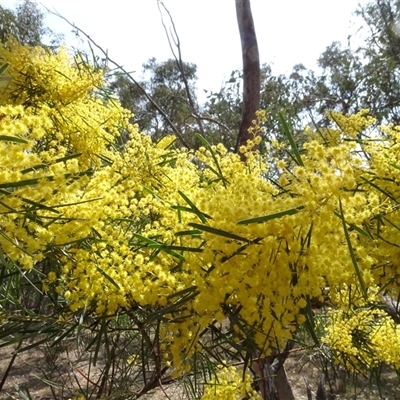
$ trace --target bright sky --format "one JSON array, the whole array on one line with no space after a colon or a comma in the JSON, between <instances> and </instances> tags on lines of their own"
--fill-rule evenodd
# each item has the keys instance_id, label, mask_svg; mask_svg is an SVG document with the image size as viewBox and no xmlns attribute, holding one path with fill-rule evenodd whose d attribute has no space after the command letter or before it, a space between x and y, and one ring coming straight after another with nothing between
<instances>
[{"instance_id":1,"label":"bright sky","mask_svg":"<svg viewBox=\"0 0 400 400\"><path fill-rule=\"evenodd\" d=\"M293 65L301 62L307 67L315 67L315 61L324 49L336 39L346 44L348 35L355 32L359 28L350 22L356 18L352 14L361 0L252 0L251 2L260 51L261 63L272 63L274 73L290 72ZM99 44L109 52L109 56L130 71L136 71L133 77L140 78L142 63L155 56L160 62L172 56L161 21L156 0L41 0L41 4L58 12L87 33ZM183 61L193 62L198 65L199 89L219 90L224 81L228 79L232 70L241 68L241 53L240 42L236 19L234 0L163 0L172 15L181 43ZM67 45L77 46L77 42L69 32L73 29L59 18L52 16L47 18L47 23L54 31L65 33ZM17 0L0 1L1 6L14 7Z\"/></svg>"}]
</instances>

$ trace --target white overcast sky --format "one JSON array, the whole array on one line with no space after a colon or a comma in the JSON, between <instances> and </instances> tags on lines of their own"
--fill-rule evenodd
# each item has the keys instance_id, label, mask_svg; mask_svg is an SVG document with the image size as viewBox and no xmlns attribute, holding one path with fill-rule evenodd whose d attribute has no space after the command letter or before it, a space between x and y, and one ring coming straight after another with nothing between
<instances>
[{"instance_id":1,"label":"white overcast sky","mask_svg":"<svg viewBox=\"0 0 400 400\"><path fill-rule=\"evenodd\" d=\"M293 65L301 62L307 67L314 68L316 59L327 46L336 40L346 43L348 35L356 32L358 26L352 13L363 0L252 0L251 2L262 63L266 62L272 64L274 73L289 73ZM156 57L160 62L172 57L161 22L156 0L41 0L40 3L58 12L87 33L98 43L109 52L109 56L130 71L136 71L133 76L139 79L141 72L141 65L151 57ZM183 60L196 63L198 67L198 90L205 89L218 90L229 77L232 70L241 68L241 53L240 42L236 19L234 0L163 0L171 14L180 38ZM64 33L68 45L78 45L71 33L72 28L59 18L52 16L47 18L46 22L54 31ZM12 8L19 2L13 0L2 0L0 5Z\"/></svg>"}]
</instances>

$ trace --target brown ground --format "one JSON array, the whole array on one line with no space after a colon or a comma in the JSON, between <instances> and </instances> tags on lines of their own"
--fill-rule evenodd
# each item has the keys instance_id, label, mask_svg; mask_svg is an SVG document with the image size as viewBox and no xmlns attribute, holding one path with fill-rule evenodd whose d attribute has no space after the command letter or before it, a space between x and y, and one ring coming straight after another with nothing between
<instances>
[{"instance_id":1,"label":"brown ground","mask_svg":"<svg viewBox=\"0 0 400 400\"><path fill-rule=\"evenodd\" d=\"M78 384L88 388L95 386L100 373L97 369L92 367L89 375L90 360L88 355L85 357L79 356L72 342L64 344L63 348L51 352L48 347L44 346L26 351L18 355L14 363L0 395L1 400L11 399L26 400L26 388L33 400L68 399L71 394L72 386L76 388ZM332 387L336 394L330 396L331 399L357 399L364 400L369 399L373 400L383 398L387 400L393 400L400 399L400 389L397 378L393 374L385 373L384 378L384 384L385 390L381 398L377 388L365 379L358 379L356 386L347 379L346 385L337 378L336 382L332 378ZM285 365L296 400L307 400L306 379L313 390L313 399L321 373L310 362L310 356L300 351L292 353ZM167 398L175 400L189 398L185 395L183 387L177 384L173 384L163 390L158 389L143 397L148 400L157 400ZM11 359L12 347L2 347L0 351L0 379L2 379ZM44 376L49 378L56 383L53 388L43 380ZM86 376L90 376L90 382Z\"/></svg>"}]
</instances>

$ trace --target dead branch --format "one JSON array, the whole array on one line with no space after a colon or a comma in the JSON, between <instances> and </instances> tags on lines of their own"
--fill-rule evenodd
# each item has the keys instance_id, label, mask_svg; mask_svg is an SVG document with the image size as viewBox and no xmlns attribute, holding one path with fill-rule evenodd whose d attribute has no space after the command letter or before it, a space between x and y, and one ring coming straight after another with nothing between
<instances>
[{"instance_id":1,"label":"dead branch","mask_svg":"<svg viewBox=\"0 0 400 400\"><path fill-rule=\"evenodd\" d=\"M157 2L161 18L162 24L166 33L167 39L172 53L178 66L184 84L188 102L190 107L192 110L192 115L195 119L199 127L199 131L204 138L204 130L202 122L202 119L198 113L197 108L193 99L188 82L184 68L184 64L182 58L180 40L172 17L169 11L164 4L162 0L158 0ZM172 30L169 32L163 18L161 6L167 14L171 24ZM174 47L177 49L177 55L175 52Z\"/></svg>"}]
</instances>

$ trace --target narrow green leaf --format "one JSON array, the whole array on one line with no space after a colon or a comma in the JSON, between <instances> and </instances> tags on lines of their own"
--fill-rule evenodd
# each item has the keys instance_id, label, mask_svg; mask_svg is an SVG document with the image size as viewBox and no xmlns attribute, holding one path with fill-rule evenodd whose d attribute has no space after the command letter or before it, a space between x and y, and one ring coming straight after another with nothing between
<instances>
[{"instance_id":1,"label":"narrow green leaf","mask_svg":"<svg viewBox=\"0 0 400 400\"><path fill-rule=\"evenodd\" d=\"M196 212L191 208L186 206L174 205L170 207L172 208L172 209L180 211L192 213L196 214Z\"/></svg>"},{"instance_id":2,"label":"narrow green leaf","mask_svg":"<svg viewBox=\"0 0 400 400\"><path fill-rule=\"evenodd\" d=\"M161 167L166 165L170 164L170 165L176 162L177 158L178 157L173 157L171 158L165 159L157 164L156 165Z\"/></svg>"},{"instance_id":3,"label":"narrow green leaf","mask_svg":"<svg viewBox=\"0 0 400 400\"><path fill-rule=\"evenodd\" d=\"M389 165L398 170L400 170L400 166L397 165L393 163L390 163Z\"/></svg>"},{"instance_id":4,"label":"narrow green leaf","mask_svg":"<svg viewBox=\"0 0 400 400\"><path fill-rule=\"evenodd\" d=\"M4 63L0 68L0 76L4 73L9 66L11 64L7 63Z\"/></svg>"},{"instance_id":5,"label":"narrow green leaf","mask_svg":"<svg viewBox=\"0 0 400 400\"><path fill-rule=\"evenodd\" d=\"M19 212L6 204L4 202L0 201L0 205L1 205L5 208L9 210L11 212L15 213ZM4 214L6 213L1 213Z\"/></svg>"},{"instance_id":6,"label":"narrow green leaf","mask_svg":"<svg viewBox=\"0 0 400 400\"><path fill-rule=\"evenodd\" d=\"M156 198L163 201L165 200L157 194L152 190L149 188L145 186L143 186L143 189L152 195Z\"/></svg>"},{"instance_id":7,"label":"narrow green leaf","mask_svg":"<svg viewBox=\"0 0 400 400\"><path fill-rule=\"evenodd\" d=\"M194 213L198 216L201 221L201 222L206 223L206 218L210 219L211 217L201 212L195 205L184 193L179 190L178 191L179 195L183 198L190 207L193 213Z\"/></svg>"},{"instance_id":8,"label":"narrow green leaf","mask_svg":"<svg viewBox=\"0 0 400 400\"><path fill-rule=\"evenodd\" d=\"M60 71L55 69L54 68L54 72L58 73L60 75L69 81L71 81L71 78L66 75Z\"/></svg>"},{"instance_id":9,"label":"narrow green leaf","mask_svg":"<svg viewBox=\"0 0 400 400\"><path fill-rule=\"evenodd\" d=\"M0 135L0 141L5 141L19 143L28 144L29 142L27 140L20 138L12 136L2 135Z\"/></svg>"},{"instance_id":10,"label":"narrow green leaf","mask_svg":"<svg viewBox=\"0 0 400 400\"><path fill-rule=\"evenodd\" d=\"M354 224L348 224L349 226L349 230L355 230L362 235L369 238L372 238L372 235L364 230L358 226ZM335 210L334 214L338 217L341 218L341 215L337 212Z\"/></svg>"},{"instance_id":11,"label":"narrow green leaf","mask_svg":"<svg viewBox=\"0 0 400 400\"><path fill-rule=\"evenodd\" d=\"M67 207L81 204L98 201L102 199L101 197L97 197L99 198L95 198L72 203L68 203L52 206L52 208L53 210L57 208Z\"/></svg>"},{"instance_id":12,"label":"narrow green leaf","mask_svg":"<svg viewBox=\"0 0 400 400\"><path fill-rule=\"evenodd\" d=\"M240 247L235 251L232 254L222 257L221 262L223 262L223 263L240 254L247 249L250 244L255 244L260 240L258 239L254 240L256 241L252 241L245 244Z\"/></svg>"},{"instance_id":13,"label":"narrow green leaf","mask_svg":"<svg viewBox=\"0 0 400 400\"><path fill-rule=\"evenodd\" d=\"M305 208L304 206L299 206L299 207L286 210L276 213L271 214L264 216L257 217L239 221L238 224L243 224L260 223L275 219L277 219L287 215L293 215L297 213Z\"/></svg>"},{"instance_id":14,"label":"narrow green leaf","mask_svg":"<svg viewBox=\"0 0 400 400\"><path fill-rule=\"evenodd\" d=\"M49 166L49 164L38 164L38 165L31 167L21 171L22 174L26 174L26 173L39 170L45 168ZM55 163L63 162L68 160L76 158L82 155L82 153L74 153L76 154L69 155L55 160Z\"/></svg>"},{"instance_id":15,"label":"narrow green leaf","mask_svg":"<svg viewBox=\"0 0 400 400\"><path fill-rule=\"evenodd\" d=\"M354 229L355 230L362 235L369 238L372 238L372 236L367 232L358 226L354 224L350 224L350 229Z\"/></svg>"},{"instance_id":16,"label":"narrow green leaf","mask_svg":"<svg viewBox=\"0 0 400 400\"><path fill-rule=\"evenodd\" d=\"M45 384L52 387L56 389L62 389L62 385L60 384L49 380L41 377L37 375L33 374L31 375L34 377Z\"/></svg>"},{"instance_id":17,"label":"narrow green leaf","mask_svg":"<svg viewBox=\"0 0 400 400\"><path fill-rule=\"evenodd\" d=\"M306 302L307 302L306 308L301 311L304 316L305 316L306 320L304 324L307 331L313 340L316 346L320 347L320 341L316 333L316 326L315 322L314 313L311 307L311 300L309 296L307 294L306 298Z\"/></svg>"},{"instance_id":18,"label":"narrow green leaf","mask_svg":"<svg viewBox=\"0 0 400 400\"><path fill-rule=\"evenodd\" d=\"M196 286L192 286L188 288L186 288L184 289L174 293L167 295L167 299L170 299L176 297L181 297L189 293L191 293L195 291L197 291L198 287Z\"/></svg>"},{"instance_id":19,"label":"narrow green leaf","mask_svg":"<svg viewBox=\"0 0 400 400\"><path fill-rule=\"evenodd\" d=\"M201 234L201 231L199 230L187 230L183 231L177 232L176 231L175 236L197 236Z\"/></svg>"},{"instance_id":20,"label":"narrow green leaf","mask_svg":"<svg viewBox=\"0 0 400 400\"><path fill-rule=\"evenodd\" d=\"M51 343L50 347L54 347L70 334L73 333L78 325L78 323L74 323L76 324L73 324L59 336L54 337L54 342Z\"/></svg>"},{"instance_id":21,"label":"narrow green leaf","mask_svg":"<svg viewBox=\"0 0 400 400\"><path fill-rule=\"evenodd\" d=\"M6 262L4 254L1 247L0 248L0 264L4 266L5 267L7 266L7 262ZM4 270L2 270L2 275L4 272ZM2 281L2 277L1 276L0 281Z\"/></svg>"},{"instance_id":22,"label":"narrow green leaf","mask_svg":"<svg viewBox=\"0 0 400 400\"><path fill-rule=\"evenodd\" d=\"M188 212L197 215L201 221L205 223L206 222L205 218L212 219L211 216L208 215L204 213L200 212L200 215L198 211L192 209L192 208L184 206L174 205L175 206L171 206L171 208L176 210L179 212ZM204 218L204 222L203 220Z\"/></svg>"},{"instance_id":23,"label":"narrow green leaf","mask_svg":"<svg viewBox=\"0 0 400 400\"><path fill-rule=\"evenodd\" d=\"M156 257L159 251L162 251L178 259L183 261L184 260L184 256L183 255L178 253L171 249L172 246L160 243L156 243L158 244L149 244L148 247L151 248L156 249L157 251L157 253L153 254L153 257Z\"/></svg>"},{"instance_id":24,"label":"narrow green leaf","mask_svg":"<svg viewBox=\"0 0 400 400\"><path fill-rule=\"evenodd\" d=\"M243 382L245 381L246 377L246 373L249 367L252 363L252 359L253 355L250 351L246 351L245 356L243 360L243 371L242 378Z\"/></svg>"},{"instance_id":25,"label":"narrow green leaf","mask_svg":"<svg viewBox=\"0 0 400 400\"><path fill-rule=\"evenodd\" d=\"M83 154L81 153L75 153L56 159L55 162L57 163L66 161L80 157Z\"/></svg>"},{"instance_id":26,"label":"narrow green leaf","mask_svg":"<svg viewBox=\"0 0 400 400\"><path fill-rule=\"evenodd\" d=\"M147 321L149 323L153 321L158 320L165 314L169 314L175 311L181 306L194 298L200 293L197 289L197 286L194 286L190 288L190 292L186 296L182 297L174 303L155 312L149 315ZM190 318L190 316L187 317Z\"/></svg>"},{"instance_id":27,"label":"narrow green leaf","mask_svg":"<svg viewBox=\"0 0 400 400\"><path fill-rule=\"evenodd\" d=\"M217 182L224 179L219 172L212 167L213 166L207 165L207 168L213 172L213 173L218 177L210 182Z\"/></svg>"},{"instance_id":28,"label":"narrow green leaf","mask_svg":"<svg viewBox=\"0 0 400 400\"><path fill-rule=\"evenodd\" d=\"M133 219L127 218L117 218L112 221L117 222L127 222L131 224L133 224L135 221Z\"/></svg>"},{"instance_id":29,"label":"narrow green leaf","mask_svg":"<svg viewBox=\"0 0 400 400\"><path fill-rule=\"evenodd\" d=\"M39 165L38 165L31 167L27 169L22 170L21 173L24 174L41 169L45 168L49 166L48 164L41 164ZM2 186L5 187L14 187L7 184L7 186ZM33 183L34 184L38 183L37 182L37 181ZM25 181L20 181L23 182ZM21 186L23 186L22 184Z\"/></svg>"},{"instance_id":30,"label":"narrow green leaf","mask_svg":"<svg viewBox=\"0 0 400 400\"><path fill-rule=\"evenodd\" d=\"M304 166L301 156L296 143L293 136L290 128L286 121L286 120L282 112L279 112L278 115L279 120L280 120L282 132L287 138L289 142L293 152L295 160L299 166Z\"/></svg>"},{"instance_id":31,"label":"narrow green leaf","mask_svg":"<svg viewBox=\"0 0 400 400\"><path fill-rule=\"evenodd\" d=\"M103 342L101 339L102 339L102 335L104 334L104 342L106 341L107 335L107 328L105 320L102 320L101 323L101 328L97 336L96 337L96 342L93 359L93 366L96 366L100 350L101 346Z\"/></svg>"},{"instance_id":32,"label":"narrow green leaf","mask_svg":"<svg viewBox=\"0 0 400 400\"><path fill-rule=\"evenodd\" d=\"M143 242L147 243L148 244L155 244L159 245L159 243L155 241L144 236L137 233L133 233L132 236L138 239Z\"/></svg>"},{"instance_id":33,"label":"narrow green leaf","mask_svg":"<svg viewBox=\"0 0 400 400\"><path fill-rule=\"evenodd\" d=\"M109 166L113 164L112 160L109 158L103 155L97 154L95 155L107 165Z\"/></svg>"},{"instance_id":34,"label":"narrow green leaf","mask_svg":"<svg viewBox=\"0 0 400 400\"><path fill-rule=\"evenodd\" d=\"M184 260L184 256L172 250L170 246L145 237L139 234L133 232L132 236L147 244L149 248L152 248L157 249L173 256L181 260Z\"/></svg>"},{"instance_id":35,"label":"narrow green leaf","mask_svg":"<svg viewBox=\"0 0 400 400\"><path fill-rule=\"evenodd\" d=\"M197 329L197 330L193 336L189 345L186 350L186 354L188 355L193 347L193 346L199 338L200 328L200 324ZM194 376L197 377L197 372L195 368L194 372ZM196 360L194 360L194 365L197 365ZM195 387L197 387L197 383L195 379ZM194 352L195 356L197 353L198 352Z\"/></svg>"},{"instance_id":36,"label":"narrow green leaf","mask_svg":"<svg viewBox=\"0 0 400 400\"><path fill-rule=\"evenodd\" d=\"M38 203L29 199L23 198L21 198L23 202L24 202L33 206L38 209L44 209L50 211L54 213L59 214L60 212L51 207L49 207L40 203Z\"/></svg>"},{"instance_id":37,"label":"narrow green leaf","mask_svg":"<svg viewBox=\"0 0 400 400\"><path fill-rule=\"evenodd\" d=\"M45 337L26 346L18 350L17 353L21 353L31 349L37 347L42 344L47 342L49 339L49 338L45 336ZM26 338L33 337L37 337L38 333L36 332L34 332L26 336Z\"/></svg>"},{"instance_id":38,"label":"narrow green leaf","mask_svg":"<svg viewBox=\"0 0 400 400\"><path fill-rule=\"evenodd\" d=\"M218 173L214 170L213 170L221 179L223 183L224 187L226 187L226 183L229 183L223 175L217 158L215 152L210 144L202 135L198 134L196 136L205 146L210 152L212 156L214 162L217 168L218 172Z\"/></svg>"},{"instance_id":39,"label":"narrow green leaf","mask_svg":"<svg viewBox=\"0 0 400 400\"><path fill-rule=\"evenodd\" d=\"M356 274L365 300L369 299L368 298L368 297L364 281L360 270L357 262L351 242L350 236L348 232L347 225L344 215L341 201L339 198L340 213L340 217L342 221L344 231L350 255Z\"/></svg>"},{"instance_id":40,"label":"narrow green leaf","mask_svg":"<svg viewBox=\"0 0 400 400\"><path fill-rule=\"evenodd\" d=\"M19 385L18 384L14 384L14 387L17 392L18 392L19 398L21 400L33 400L31 396L28 388L21 389ZM23 392L25 391L26 393Z\"/></svg>"},{"instance_id":41,"label":"narrow green leaf","mask_svg":"<svg viewBox=\"0 0 400 400\"><path fill-rule=\"evenodd\" d=\"M382 189L371 181L363 177L360 178L362 179L373 187L386 196L392 200L397 203L398 202L396 198L389 193Z\"/></svg>"},{"instance_id":42,"label":"narrow green leaf","mask_svg":"<svg viewBox=\"0 0 400 400\"><path fill-rule=\"evenodd\" d=\"M0 235L2 236L8 241L20 250L26 254L30 256L30 254L25 250L17 244L5 233L1 230L0 231Z\"/></svg>"},{"instance_id":43,"label":"narrow green leaf","mask_svg":"<svg viewBox=\"0 0 400 400\"><path fill-rule=\"evenodd\" d=\"M247 348L244 347L239 344L244 342L242 341L238 342L233 340L231 336L226 334L221 330L212 325L211 328L212 331L217 334L227 343L240 354L248 350L248 346ZM210 352L211 357L215 357L215 354L212 352ZM203 347L203 349L207 351L208 353L208 349ZM216 374L213 377L217 378ZM217 373L214 370L215 374Z\"/></svg>"},{"instance_id":44,"label":"narrow green leaf","mask_svg":"<svg viewBox=\"0 0 400 400\"><path fill-rule=\"evenodd\" d=\"M163 148L165 150L173 146L177 140L177 137L175 137L167 146ZM161 137L157 142L157 145L159 145L159 143L166 137L165 136ZM171 153L173 153L172 151Z\"/></svg>"},{"instance_id":45,"label":"narrow green leaf","mask_svg":"<svg viewBox=\"0 0 400 400\"><path fill-rule=\"evenodd\" d=\"M98 266L96 264L96 268L99 273L110 282L118 289L120 289L119 285L117 284L113 278L112 278Z\"/></svg>"},{"instance_id":46,"label":"narrow green leaf","mask_svg":"<svg viewBox=\"0 0 400 400\"><path fill-rule=\"evenodd\" d=\"M395 224L387 218L384 216L382 216L382 220L383 219L397 230L400 231L400 227Z\"/></svg>"},{"instance_id":47,"label":"narrow green leaf","mask_svg":"<svg viewBox=\"0 0 400 400\"><path fill-rule=\"evenodd\" d=\"M245 242L249 242L249 240L248 239L229 232L219 229L208 226L195 223L189 223L189 225L193 227L202 231L208 232L213 234L231 239Z\"/></svg>"}]
</instances>

